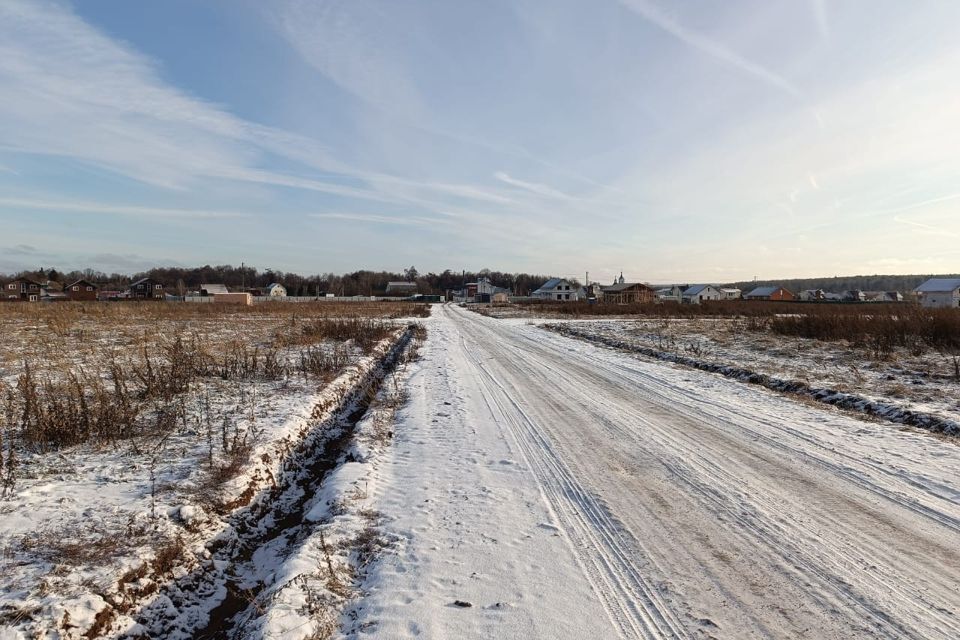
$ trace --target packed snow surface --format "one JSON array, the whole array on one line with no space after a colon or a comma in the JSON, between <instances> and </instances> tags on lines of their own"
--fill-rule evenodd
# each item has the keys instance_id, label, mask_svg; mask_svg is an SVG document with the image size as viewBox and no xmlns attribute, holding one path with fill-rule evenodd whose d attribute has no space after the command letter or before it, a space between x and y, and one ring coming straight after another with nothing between
<instances>
[{"instance_id":1,"label":"packed snow surface","mask_svg":"<svg viewBox=\"0 0 960 640\"><path fill-rule=\"evenodd\" d=\"M399 542L366 574L365 595L346 615L351 638L659 638L663 637L960 638L960 449L954 441L905 428L866 421L711 374L642 359L551 333L524 322L486 318L448 305L434 311L423 359L410 381L411 402L399 413L394 445L378 469L371 507L379 511L387 533Z\"/></svg>"}]
</instances>

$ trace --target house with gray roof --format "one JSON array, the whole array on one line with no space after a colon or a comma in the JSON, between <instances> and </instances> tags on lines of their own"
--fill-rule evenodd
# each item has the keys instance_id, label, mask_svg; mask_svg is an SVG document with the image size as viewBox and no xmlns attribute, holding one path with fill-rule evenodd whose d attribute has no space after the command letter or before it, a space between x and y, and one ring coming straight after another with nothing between
<instances>
[{"instance_id":1,"label":"house with gray roof","mask_svg":"<svg viewBox=\"0 0 960 640\"><path fill-rule=\"evenodd\" d=\"M531 294L532 297L545 300L564 301L578 301L584 293L580 287L563 278L551 278Z\"/></svg>"},{"instance_id":2,"label":"house with gray roof","mask_svg":"<svg viewBox=\"0 0 960 640\"><path fill-rule=\"evenodd\" d=\"M766 286L762 287L757 287L744 296L745 299L750 300L785 301L795 300L795 296L791 291L779 286Z\"/></svg>"},{"instance_id":3,"label":"house with gray roof","mask_svg":"<svg viewBox=\"0 0 960 640\"><path fill-rule=\"evenodd\" d=\"M960 278L932 278L918 286L915 290L923 307L934 308L960 308Z\"/></svg>"},{"instance_id":4,"label":"house with gray roof","mask_svg":"<svg viewBox=\"0 0 960 640\"><path fill-rule=\"evenodd\" d=\"M700 284L696 285L692 285L683 291L682 298L683 303L692 304L698 304L709 301L715 301L723 299L723 294L719 288L713 285L707 284Z\"/></svg>"}]
</instances>

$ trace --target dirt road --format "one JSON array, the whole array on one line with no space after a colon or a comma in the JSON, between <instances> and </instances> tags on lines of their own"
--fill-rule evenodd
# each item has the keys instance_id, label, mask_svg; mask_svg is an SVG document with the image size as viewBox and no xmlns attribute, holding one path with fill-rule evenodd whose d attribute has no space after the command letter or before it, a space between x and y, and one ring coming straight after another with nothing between
<instances>
[{"instance_id":1,"label":"dirt road","mask_svg":"<svg viewBox=\"0 0 960 640\"><path fill-rule=\"evenodd\" d=\"M716 637L721 638L960 638L960 446L922 433L860 420L705 373L650 362L552 334L522 322L489 319L452 306L436 307L421 373L412 382L412 401L397 429L397 457L386 470L381 506L390 526L406 543L369 578L370 593L355 613L376 637L579 637L588 630L596 638ZM477 605L468 609L450 606L454 598Z\"/></svg>"}]
</instances>

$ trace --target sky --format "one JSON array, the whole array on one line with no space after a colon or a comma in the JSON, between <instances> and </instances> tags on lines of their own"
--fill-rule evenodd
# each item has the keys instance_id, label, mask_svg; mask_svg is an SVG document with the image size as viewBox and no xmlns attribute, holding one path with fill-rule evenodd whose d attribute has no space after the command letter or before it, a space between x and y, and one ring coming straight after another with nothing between
<instances>
[{"instance_id":1,"label":"sky","mask_svg":"<svg viewBox=\"0 0 960 640\"><path fill-rule=\"evenodd\" d=\"M240 264L304 274L416 266L421 272L485 268L609 280L619 273L638 281L713 281L887 273L951 273L960 268L960 3L934 0L487 0L270 0L164 0L0 0L0 273L38 267L133 272L160 265Z\"/></svg>"}]
</instances>

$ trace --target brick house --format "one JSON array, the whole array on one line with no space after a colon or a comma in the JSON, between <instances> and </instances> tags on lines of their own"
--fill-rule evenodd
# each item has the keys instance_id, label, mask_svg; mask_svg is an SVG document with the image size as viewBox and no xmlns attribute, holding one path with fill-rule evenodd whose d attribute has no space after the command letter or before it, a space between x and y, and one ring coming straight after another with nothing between
<instances>
[{"instance_id":1,"label":"brick house","mask_svg":"<svg viewBox=\"0 0 960 640\"><path fill-rule=\"evenodd\" d=\"M163 284L149 277L137 281L131 284L129 290L129 298L140 300L165 300L165 289Z\"/></svg>"},{"instance_id":2,"label":"brick house","mask_svg":"<svg viewBox=\"0 0 960 640\"><path fill-rule=\"evenodd\" d=\"M751 300L782 301L791 301L795 299L795 295L785 288L776 286L769 286L767 287L757 287L746 295L744 299Z\"/></svg>"},{"instance_id":3,"label":"brick house","mask_svg":"<svg viewBox=\"0 0 960 640\"><path fill-rule=\"evenodd\" d=\"M96 301L98 298L98 293L99 287L95 284L82 279L68 285L64 289L67 299L71 301Z\"/></svg>"},{"instance_id":4,"label":"brick house","mask_svg":"<svg viewBox=\"0 0 960 640\"><path fill-rule=\"evenodd\" d=\"M34 302L39 301L43 291L43 284L28 278L22 277L8 282L3 285L3 298L10 300L20 300Z\"/></svg>"}]
</instances>

